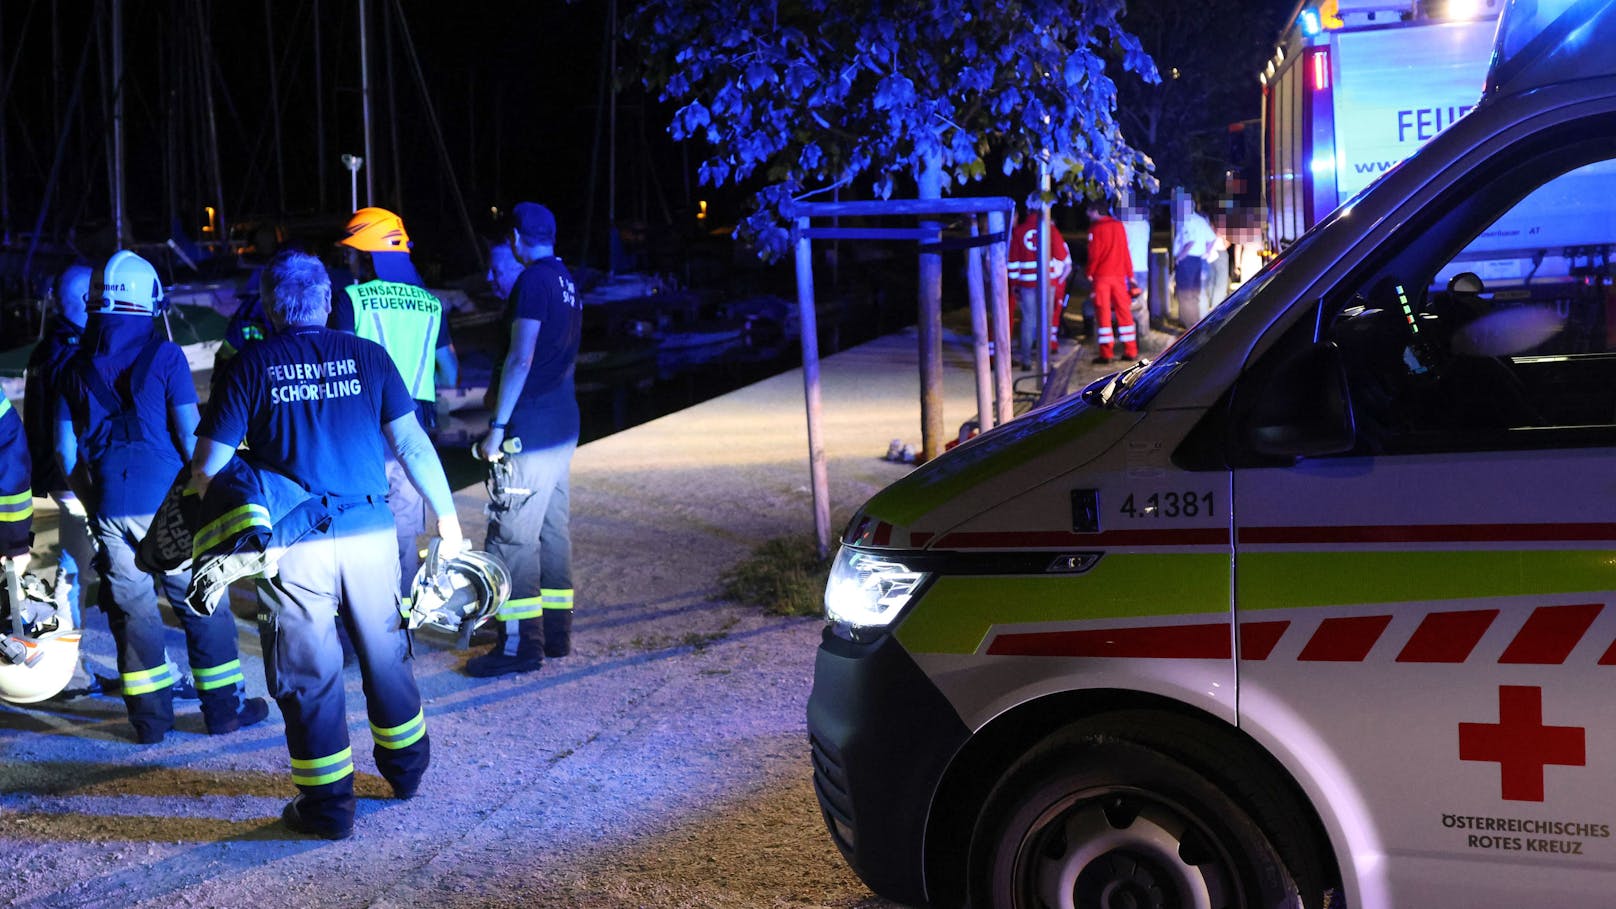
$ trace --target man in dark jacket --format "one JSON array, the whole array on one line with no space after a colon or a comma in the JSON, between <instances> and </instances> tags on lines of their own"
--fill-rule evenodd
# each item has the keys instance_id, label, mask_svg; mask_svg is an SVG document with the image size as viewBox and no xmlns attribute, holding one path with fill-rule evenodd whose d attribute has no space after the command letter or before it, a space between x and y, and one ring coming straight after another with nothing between
<instances>
[{"instance_id":1,"label":"man in dark jacket","mask_svg":"<svg viewBox=\"0 0 1616 909\"><path fill-rule=\"evenodd\" d=\"M32 465L32 487L55 502L58 508L58 536L61 547L53 594L58 605L69 607L75 627L82 627L82 610L87 603L87 588L83 581L91 567L94 551L84 504L74 494L55 457L55 436L60 390L70 360L78 353L86 318L92 271L88 265L76 263L67 267L57 279L55 293L58 312L48 325L44 337L33 349L26 367L23 418Z\"/></svg>"},{"instance_id":2,"label":"man in dark jacket","mask_svg":"<svg viewBox=\"0 0 1616 909\"><path fill-rule=\"evenodd\" d=\"M493 489L486 549L510 568L511 596L497 614L499 641L486 653L468 661L465 672L477 678L539 670L545 658L566 657L571 651L573 591L569 518L569 470L581 427L573 375L581 336L582 303L566 265L555 255L556 225L549 208L525 201L513 209L516 222L507 249L494 251L489 277L508 298L506 313L510 326L508 348L494 387L490 429L477 446L478 456L489 462ZM511 287L507 254L524 266Z\"/></svg>"}]
</instances>

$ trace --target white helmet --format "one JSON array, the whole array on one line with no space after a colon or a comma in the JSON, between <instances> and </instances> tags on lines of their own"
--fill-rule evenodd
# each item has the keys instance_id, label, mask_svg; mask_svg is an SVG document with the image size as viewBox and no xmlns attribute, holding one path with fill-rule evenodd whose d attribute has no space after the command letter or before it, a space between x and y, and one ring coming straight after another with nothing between
<instances>
[{"instance_id":1,"label":"white helmet","mask_svg":"<svg viewBox=\"0 0 1616 909\"><path fill-rule=\"evenodd\" d=\"M101 272L95 275L92 284L88 312L93 313L154 316L160 312L159 305L164 297L161 281L156 270L147 260L128 250L120 250L111 256Z\"/></svg>"},{"instance_id":2,"label":"white helmet","mask_svg":"<svg viewBox=\"0 0 1616 909\"><path fill-rule=\"evenodd\" d=\"M434 539L429 545L428 554L412 582L408 627L414 629L425 625L453 634L466 634L491 618L510 596L510 578L507 569L499 559L486 552L467 550L450 559L439 559L437 550L440 540Z\"/></svg>"},{"instance_id":3,"label":"white helmet","mask_svg":"<svg viewBox=\"0 0 1616 909\"><path fill-rule=\"evenodd\" d=\"M63 691L76 672L82 633L73 627L70 609L55 604L41 579L31 573L6 585L0 606L0 663L0 699L15 704L31 704L51 698Z\"/></svg>"}]
</instances>

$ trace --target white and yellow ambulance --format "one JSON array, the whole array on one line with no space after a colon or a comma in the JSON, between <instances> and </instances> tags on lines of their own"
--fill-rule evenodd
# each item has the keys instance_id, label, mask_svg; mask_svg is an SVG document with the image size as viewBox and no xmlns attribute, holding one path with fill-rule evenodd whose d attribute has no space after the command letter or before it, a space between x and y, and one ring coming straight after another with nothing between
<instances>
[{"instance_id":1,"label":"white and yellow ambulance","mask_svg":"<svg viewBox=\"0 0 1616 909\"><path fill-rule=\"evenodd\" d=\"M1516 0L1504 14L1486 96L1473 111L1297 242L1161 355L960 446L873 497L848 526L826 592L828 619L808 711L816 788L833 841L874 891L903 903L979 907L1544 907L1616 905L1616 50L1616 0Z\"/></svg>"}]
</instances>

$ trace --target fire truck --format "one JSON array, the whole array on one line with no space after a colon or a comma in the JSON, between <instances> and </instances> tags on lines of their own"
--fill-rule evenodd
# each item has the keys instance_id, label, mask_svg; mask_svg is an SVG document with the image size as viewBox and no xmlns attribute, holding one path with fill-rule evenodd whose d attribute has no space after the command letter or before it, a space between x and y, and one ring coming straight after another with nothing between
<instances>
[{"instance_id":1,"label":"fire truck","mask_svg":"<svg viewBox=\"0 0 1616 909\"><path fill-rule=\"evenodd\" d=\"M1263 87L1263 168L1269 251L1277 252L1470 110L1479 100L1491 53L1502 0L1311 0L1297 9L1260 77Z\"/></svg>"}]
</instances>

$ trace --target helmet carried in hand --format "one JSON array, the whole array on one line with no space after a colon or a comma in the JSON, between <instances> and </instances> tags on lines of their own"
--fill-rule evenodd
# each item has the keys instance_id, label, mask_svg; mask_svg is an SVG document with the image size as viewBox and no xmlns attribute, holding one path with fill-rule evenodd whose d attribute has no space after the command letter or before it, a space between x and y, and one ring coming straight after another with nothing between
<instances>
[{"instance_id":1,"label":"helmet carried in hand","mask_svg":"<svg viewBox=\"0 0 1616 909\"><path fill-rule=\"evenodd\" d=\"M428 553L412 583L408 627L414 629L425 625L453 634L459 634L476 628L491 618L510 596L510 578L507 569L497 557L485 552L468 550L446 560L438 555L439 540L435 539L429 545Z\"/></svg>"}]
</instances>

